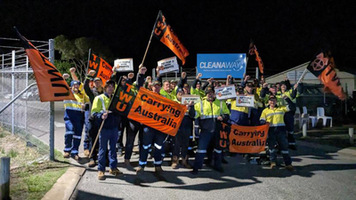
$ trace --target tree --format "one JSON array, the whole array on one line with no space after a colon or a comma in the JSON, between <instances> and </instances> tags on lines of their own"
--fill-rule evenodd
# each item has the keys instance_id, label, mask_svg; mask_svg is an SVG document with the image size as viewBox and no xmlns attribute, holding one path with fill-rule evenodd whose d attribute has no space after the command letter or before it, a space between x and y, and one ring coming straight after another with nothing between
<instances>
[{"instance_id":1,"label":"tree","mask_svg":"<svg viewBox=\"0 0 356 200\"><path fill-rule=\"evenodd\" d=\"M60 35L55 38L55 50L58 50L61 56L61 60L56 63L60 65L57 66L62 73L68 73L70 67L75 67L76 69L77 75L80 80L83 80L86 74L85 70L87 69L88 55L90 47L94 53L108 61L108 59L112 60L112 55L111 50L99 41L92 38L82 37L71 40L64 35Z\"/></svg>"}]
</instances>

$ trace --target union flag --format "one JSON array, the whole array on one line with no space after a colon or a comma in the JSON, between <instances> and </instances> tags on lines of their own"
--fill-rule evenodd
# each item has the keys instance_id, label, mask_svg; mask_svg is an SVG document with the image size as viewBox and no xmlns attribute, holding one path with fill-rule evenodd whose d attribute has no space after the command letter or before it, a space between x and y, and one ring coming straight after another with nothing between
<instances>
[{"instance_id":1,"label":"union flag","mask_svg":"<svg viewBox=\"0 0 356 200\"><path fill-rule=\"evenodd\" d=\"M335 95L341 100L345 100L346 98L346 94L345 94L341 85L340 80L337 76L335 69L335 65L333 57L332 57L330 52L325 51L321 50L313 58L308 65L307 69L319 79L323 83L324 87L324 91L329 92L329 91L333 93Z\"/></svg>"},{"instance_id":2,"label":"union flag","mask_svg":"<svg viewBox=\"0 0 356 200\"><path fill-rule=\"evenodd\" d=\"M181 43L171 27L167 22L165 17L164 16L160 10L159 12L154 27L154 35L164 44L175 53L175 54L182 62L184 66L185 62L185 59L189 54L188 50L184 47L182 43Z\"/></svg>"},{"instance_id":3,"label":"union flag","mask_svg":"<svg viewBox=\"0 0 356 200\"><path fill-rule=\"evenodd\" d=\"M102 81L104 85L106 81L109 80L113 72L112 71L112 66L105 61L105 60L98 56L94 54L91 54L90 56L89 63L88 72L92 70L96 71L96 74L95 72L94 77L99 77Z\"/></svg>"},{"instance_id":4,"label":"union flag","mask_svg":"<svg viewBox=\"0 0 356 200\"><path fill-rule=\"evenodd\" d=\"M23 45L34 73L39 91L39 94L41 102L54 101L72 100L76 100L69 87L67 83L63 78L61 73L57 69L49 60L49 59L40 52L32 43L19 33L19 31L14 27L15 31Z\"/></svg>"}]
</instances>

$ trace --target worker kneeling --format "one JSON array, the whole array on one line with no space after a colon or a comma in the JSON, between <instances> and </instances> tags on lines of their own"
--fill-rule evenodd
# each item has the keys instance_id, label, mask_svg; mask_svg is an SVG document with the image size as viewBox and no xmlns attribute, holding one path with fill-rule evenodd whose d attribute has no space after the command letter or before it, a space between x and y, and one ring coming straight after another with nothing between
<instances>
[{"instance_id":1,"label":"worker kneeling","mask_svg":"<svg viewBox=\"0 0 356 200\"><path fill-rule=\"evenodd\" d=\"M219 139L220 131L222 127L221 122L229 120L229 110L225 102L220 100L216 99L215 93L213 88L209 87L205 90L206 96L202 101L195 104L194 107L190 107L189 111L189 115L198 119L201 129L200 137L195 160L192 173L197 174L199 169L202 167L203 162L209 143L214 139L214 169L221 172L223 171L221 164L222 160L222 149L219 145Z\"/></svg>"}]
</instances>

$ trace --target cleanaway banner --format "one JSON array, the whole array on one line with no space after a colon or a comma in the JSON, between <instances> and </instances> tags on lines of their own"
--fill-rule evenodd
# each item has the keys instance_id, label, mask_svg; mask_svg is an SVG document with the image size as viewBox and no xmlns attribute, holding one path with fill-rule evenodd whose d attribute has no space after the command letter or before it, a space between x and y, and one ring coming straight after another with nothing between
<instances>
[{"instance_id":1,"label":"cleanaway banner","mask_svg":"<svg viewBox=\"0 0 356 200\"><path fill-rule=\"evenodd\" d=\"M246 71L246 53L235 53L233 54L197 54L197 73L202 73L202 78L212 78L210 77L226 79L229 74L235 78L243 78Z\"/></svg>"}]
</instances>

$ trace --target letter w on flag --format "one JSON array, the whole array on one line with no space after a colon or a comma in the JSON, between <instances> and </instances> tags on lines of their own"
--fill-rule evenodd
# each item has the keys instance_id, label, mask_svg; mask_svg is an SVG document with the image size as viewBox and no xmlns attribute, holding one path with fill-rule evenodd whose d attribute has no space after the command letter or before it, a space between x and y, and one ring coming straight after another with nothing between
<instances>
[{"instance_id":1,"label":"letter w on flag","mask_svg":"<svg viewBox=\"0 0 356 200\"><path fill-rule=\"evenodd\" d=\"M71 100L75 100L74 96L71 91L71 90L66 82L63 78L62 75L56 68L49 60L49 59L42 54L32 43L19 33L15 26L14 28L24 47L35 76L39 92L41 102Z\"/></svg>"},{"instance_id":2,"label":"letter w on flag","mask_svg":"<svg viewBox=\"0 0 356 200\"><path fill-rule=\"evenodd\" d=\"M330 91L335 95L341 100L345 100L346 96L344 92L339 79L336 74L335 68L334 61L333 57L330 54L330 52L319 51L314 57L309 64L307 68L310 72L318 78L324 85L324 90L326 91Z\"/></svg>"},{"instance_id":3,"label":"letter w on flag","mask_svg":"<svg viewBox=\"0 0 356 200\"><path fill-rule=\"evenodd\" d=\"M92 70L96 71L96 74L95 72L94 77L99 77L105 85L105 83L108 79L109 80L113 72L112 71L112 66L109 64L103 59L94 54L91 54L90 56L89 63L88 72Z\"/></svg>"},{"instance_id":4,"label":"letter w on flag","mask_svg":"<svg viewBox=\"0 0 356 200\"><path fill-rule=\"evenodd\" d=\"M188 50L184 47L182 43L181 43L171 27L167 22L165 17L164 16L160 10L159 12L154 27L154 35L164 44L176 54L178 58L182 61L183 65L185 64L185 59L189 54Z\"/></svg>"}]
</instances>

